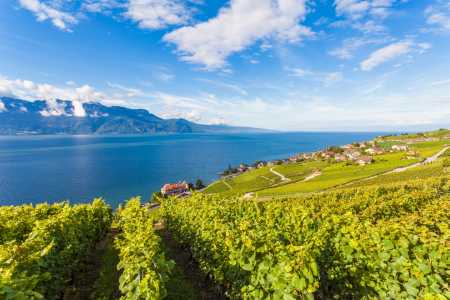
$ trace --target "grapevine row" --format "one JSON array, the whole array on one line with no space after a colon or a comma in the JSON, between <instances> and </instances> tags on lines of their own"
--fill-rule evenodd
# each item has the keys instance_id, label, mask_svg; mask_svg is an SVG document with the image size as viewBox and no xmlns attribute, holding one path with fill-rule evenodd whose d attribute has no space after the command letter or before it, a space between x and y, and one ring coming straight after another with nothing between
<instances>
[{"instance_id":1,"label":"grapevine row","mask_svg":"<svg viewBox=\"0 0 450 300\"><path fill-rule=\"evenodd\" d=\"M69 206L69 203L57 204L52 208L48 206L36 207L43 210L42 216L34 212L35 218L30 232L27 222L23 222L25 230L17 232L17 238L5 241L0 247L0 299L59 299L69 280L85 258L93 249L96 243L103 235L112 222L112 210L100 199L95 199L93 204ZM31 207L20 209L9 209L9 220L15 220L24 221L25 216L17 217L16 212L28 211L33 215ZM28 231L22 242L20 234ZM1 217L8 218L7 213Z\"/></svg>"},{"instance_id":2,"label":"grapevine row","mask_svg":"<svg viewBox=\"0 0 450 300\"><path fill-rule=\"evenodd\" d=\"M412 299L416 297L427 299L450 299L450 231L449 227L450 211L448 195L450 195L450 178L442 177L437 179L421 180L409 183L360 189L350 189L281 200L261 202L251 200L203 196L198 194L188 199L180 200L173 198L166 199L164 204L166 224L190 250L199 262L202 269L216 279L232 299L313 299L313 293L325 299L335 298L374 299Z\"/></svg>"},{"instance_id":3,"label":"grapevine row","mask_svg":"<svg viewBox=\"0 0 450 300\"><path fill-rule=\"evenodd\" d=\"M140 198L131 198L123 209L120 205L116 212L116 217L119 221L119 226L124 232L116 238L115 244L120 250L120 261L118 268L124 270L120 280L120 289L126 295L123 299L135 299L158 300L164 298L167 294L164 284L168 279L170 272L174 265L174 261L166 261L164 257L164 253L160 247L161 239L155 232L153 220L148 211L141 206Z\"/></svg>"}]
</instances>

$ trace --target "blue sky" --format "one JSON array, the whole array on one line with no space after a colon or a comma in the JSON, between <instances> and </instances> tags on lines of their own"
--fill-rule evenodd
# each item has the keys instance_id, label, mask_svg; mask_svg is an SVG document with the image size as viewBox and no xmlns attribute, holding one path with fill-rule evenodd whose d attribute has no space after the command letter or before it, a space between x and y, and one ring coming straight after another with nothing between
<instances>
[{"instance_id":1,"label":"blue sky","mask_svg":"<svg viewBox=\"0 0 450 300\"><path fill-rule=\"evenodd\" d=\"M40 99L48 100L61 99L81 102L92 101L135 108L144 108L162 118L184 118L198 123L248 126L290 131L360 130L432 128L450 123L450 1L361 0L235 0L231 1L173 0L2 0L0 6L0 97L7 96L29 100Z\"/></svg>"}]
</instances>

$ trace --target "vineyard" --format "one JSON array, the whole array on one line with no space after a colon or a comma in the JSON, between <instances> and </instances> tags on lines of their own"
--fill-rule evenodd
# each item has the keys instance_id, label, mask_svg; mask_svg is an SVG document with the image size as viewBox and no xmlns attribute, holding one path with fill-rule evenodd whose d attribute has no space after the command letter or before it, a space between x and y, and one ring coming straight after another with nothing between
<instances>
[{"instance_id":1,"label":"vineyard","mask_svg":"<svg viewBox=\"0 0 450 300\"><path fill-rule=\"evenodd\" d=\"M446 150L443 154L438 157L442 158L446 158L450 157L450 148Z\"/></svg>"},{"instance_id":2,"label":"vineyard","mask_svg":"<svg viewBox=\"0 0 450 300\"><path fill-rule=\"evenodd\" d=\"M100 199L96 199L92 204L70 206L68 202L52 205L42 204L36 206L0 207L1 242L0 247L0 269L1 273L0 290L0 299L33 299L37 298L54 299L59 299L70 278L93 248L98 240L104 235L106 229L111 225L112 217L112 209Z\"/></svg>"},{"instance_id":3,"label":"vineyard","mask_svg":"<svg viewBox=\"0 0 450 300\"><path fill-rule=\"evenodd\" d=\"M403 166L417 162L417 159L405 160L400 160L399 157L403 154L393 154L395 155L378 156L382 159L386 157L393 159L389 161L378 162L367 166L353 165L347 166L343 163L335 164L321 170L323 175L304 182L290 184L263 190L258 192L258 196L268 196L291 195L321 191L322 190L339 186L353 181L372 176L390 171L397 167Z\"/></svg>"},{"instance_id":4,"label":"vineyard","mask_svg":"<svg viewBox=\"0 0 450 300\"><path fill-rule=\"evenodd\" d=\"M449 226L450 210L450 177L435 178L385 186L364 187L304 196L294 198L260 202L249 200L197 194L187 199L168 198L164 202L164 217L169 228L198 261L202 270L214 278L224 292L233 299L327 299L450 299L450 230Z\"/></svg>"},{"instance_id":5,"label":"vineyard","mask_svg":"<svg viewBox=\"0 0 450 300\"><path fill-rule=\"evenodd\" d=\"M354 182L348 185L352 188L363 187L377 185L383 185L402 182L409 181L409 180L426 179L431 177L435 177L439 176L444 175L442 165L437 163L426 165L416 167L406 170L402 172L395 172L387 174L380 175L376 177L362 180Z\"/></svg>"}]
</instances>

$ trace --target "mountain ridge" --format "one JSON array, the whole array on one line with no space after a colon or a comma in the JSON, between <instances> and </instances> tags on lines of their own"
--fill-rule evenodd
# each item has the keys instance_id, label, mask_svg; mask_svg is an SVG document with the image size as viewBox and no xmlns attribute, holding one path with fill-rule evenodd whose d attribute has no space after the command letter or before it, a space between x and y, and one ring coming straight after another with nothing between
<instances>
[{"instance_id":1,"label":"mountain ridge","mask_svg":"<svg viewBox=\"0 0 450 300\"><path fill-rule=\"evenodd\" d=\"M50 134L127 134L190 133L250 132L275 132L271 130L256 128L231 126L223 124L213 125L198 124L184 119L162 119L144 109L134 109L118 106L107 106L94 102L82 103L78 101L60 100L36 100L32 102L25 100L3 97L0 101L0 134L7 135L27 134L31 135Z\"/></svg>"}]
</instances>

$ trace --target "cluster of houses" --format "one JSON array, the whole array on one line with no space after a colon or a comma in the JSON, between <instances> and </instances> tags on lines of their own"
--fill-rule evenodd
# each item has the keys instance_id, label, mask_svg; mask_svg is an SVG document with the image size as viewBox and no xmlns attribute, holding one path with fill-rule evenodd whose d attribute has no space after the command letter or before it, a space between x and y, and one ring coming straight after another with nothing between
<instances>
[{"instance_id":1,"label":"cluster of houses","mask_svg":"<svg viewBox=\"0 0 450 300\"><path fill-rule=\"evenodd\" d=\"M372 155L378 155L383 154L385 150L374 146L374 141L366 142L349 144L339 147L345 149L342 154L340 153L335 153L331 151L321 151L309 153L304 153L293 156L288 160L282 160L281 164L287 164L296 162L300 160L305 160L322 157L326 159L333 158L338 161L344 161L349 160L356 161L362 165L369 164L373 162L373 158L369 156L361 156L361 152L354 148L357 147ZM275 160L277 161L264 162L260 162L257 167L259 168L280 164L281 161ZM406 145L394 145L390 151L396 150L399 151L407 151L410 147ZM412 159L413 154L411 154Z\"/></svg>"}]
</instances>

